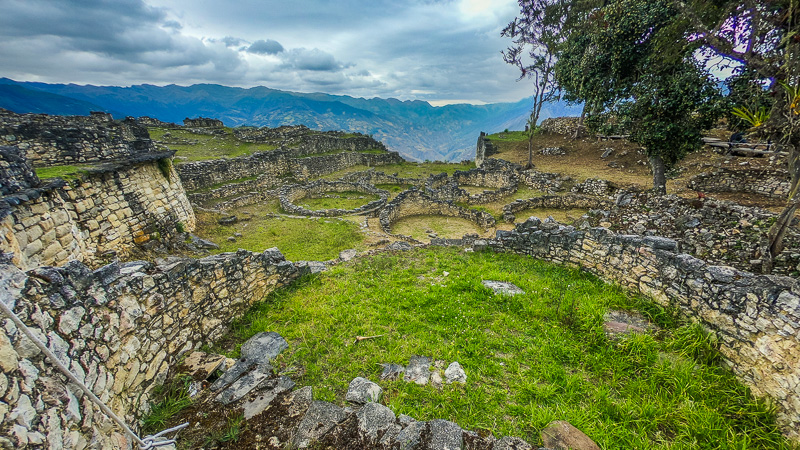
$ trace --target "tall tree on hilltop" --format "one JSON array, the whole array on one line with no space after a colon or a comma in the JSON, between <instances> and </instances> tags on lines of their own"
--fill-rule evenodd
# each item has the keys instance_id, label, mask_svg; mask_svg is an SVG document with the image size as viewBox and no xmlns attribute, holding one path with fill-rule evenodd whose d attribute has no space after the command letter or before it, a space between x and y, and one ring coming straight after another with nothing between
<instances>
[{"instance_id":1,"label":"tall tree on hilltop","mask_svg":"<svg viewBox=\"0 0 800 450\"><path fill-rule=\"evenodd\" d=\"M671 0L613 0L582 11L581 15L572 19L567 38L561 46L556 67L557 80L568 99L584 101L589 106L587 124L595 130L629 132L631 140L644 146L653 174L653 190L658 194L666 194L666 172L688 153L701 147L701 131L711 125L717 114L719 95L708 75L693 61L692 52L698 47L685 32L686 26Z\"/></svg>"},{"instance_id":2,"label":"tall tree on hilltop","mask_svg":"<svg viewBox=\"0 0 800 450\"><path fill-rule=\"evenodd\" d=\"M564 0L519 0L520 16L516 18L503 29L501 36L512 38L512 45L502 52L505 62L519 68L521 73L519 80L526 78L533 80L533 105L527 122L528 128L528 159L525 169L533 169L533 149L532 142L542 108L545 103L560 99L560 90L555 80L554 71L558 46L563 38L562 31L571 2Z\"/></svg>"},{"instance_id":3,"label":"tall tree on hilltop","mask_svg":"<svg viewBox=\"0 0 800 450\"><path fill-rule=\"evenodd\" d=\"M789 153L788 164L791 177L791 185L786 206L769 232L762 247L762 272L771 272L774 258L783 250L783 239L800 205L800 99L800 0L719 0L712 2L697 0L689 0L676 3L700 43L715 53L739 62L744 66L743 73L748 74L755 80L769 80L772 103L768 120L757 131Z\"/></svg>"}]
</instances>

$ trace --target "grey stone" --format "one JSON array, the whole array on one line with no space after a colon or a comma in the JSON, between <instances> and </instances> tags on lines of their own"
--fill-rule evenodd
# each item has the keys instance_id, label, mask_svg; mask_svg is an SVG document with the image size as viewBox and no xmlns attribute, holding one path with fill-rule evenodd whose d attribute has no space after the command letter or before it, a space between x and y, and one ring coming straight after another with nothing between
<instances>
[{"instance_id":1,"label":"grey stone","mask_svg":"<svg viewBox=\"0 0 800 450\"><path fill-rule=\"evenodd\" d=\"M456 382L459 383L465 383L467 379L467 376L461 365L457 362L452 362L445 371L446 380L448 384Z\"/></svg>"},{"instance_id":2,"label":"grey stone","mask_svg":"<svg viewBox=\"0 0 800 450\"><path fill-rule=\"evenodd\" d=\"M430 379L431 385L436 388L441 388L443 383L443 379L441 375L440 370L436 369L435 368L432 372Z\"/></svg>"},{"instance_id":3,"label":"grey stone","mask_svg":"<svg viewBox=\"0 0 800 450\"><path fill-rule=\"evenodd\" d=\"M215 398L215 400L224 404L229 404L242 398L266 380L272 376L272 367L268 364L264 364L249 372L234 382L227 388L218 394Z\"/></svg>"},{"instance_id":4,"label":"grey stone","mask_svg":"<svg viewBox=\"0 0 800 450\"><path fill-rule=\"evenodd\" d=\"M404 373L405 369L404 367L393 363L388 364L383 364L383 370L380 376L380 380L395 380L399 378L402 373Z\"/></svg>"},{"instance_id":5,"label":"grey stone","mask_svg":"<svg viewBox=\"0 0 800 450\"><path fill-rule=\"evenodd\" d=\"M587 436L568 422L564 421L554 421L547 425L541 432L541 436L544 446L556 450L600 450L599 446Z\"/></svg>"},{"instance_id":6,"label":"grey stone","mask_svg":"<svg viewBox=\"0 0 800 450\"><path fill-rule=\"evenodd\" d=\"M419 385L425 385L428 383L431 373L429 369L431 362L430 358L422 356L412 356L408 365L405 370L404 380L408 382L414 382Z\"/></svg>"},{"instance_id":7,"label":"grey stone","mask_svg":"<svg viewBox=\"0 0 800 450\"><path fill-rule=\"evenodd\" d=\"M398 422L401 426L405 427L417 421L415 419L407 415L403 414L401 414L398 418Z\"/></svg>"},{"instance_id":8,"label":"grey stone","mask_svg":"<svg viewBox=\"0 0 800 450\"><path fill-rule=\"evenodd\" d=\"M411 450L420 448L419 446L422 433L427 426L427 422L412 422L396 435L395 442L400 450Z\"/></svg>"},{"instance_id":9,"label":"grey stone","mask_svg":"<svg viewBox=\"0 0 800 450\"><path fill-rule=\"evenodd\" d=\"M339 258L343 261L349 261L356 257L358 252L354 249L346 249L348 250L344 250L339 253Z\"/></svg>"},{"instance_id":10,"label":"grey stone","mask_svg":"<svg viewBox=\"0 0 800 450\"><path fill-rule=\"evenodd\" d=\"M359 433L363 436L371 441L375 441L382 434L395 425L395 414L387 407L377 403L368 403L355 413L358 423Z\"/></svg>"},{"instance_id":11,"label":"grey stone","mask_svg":"<svg viewBox=\"0 0 800 450\"><path fill-rule=\"evenodd\" d=\"M255 367L262 365L272 370L268 363L288 347L288 343L278 333L272 332L260 332L244 343L241 348L241 356L234 366L227 371L216 381L210 387L213 391L217 391L234 382L240 377Z\"/></svg>"},{"instance_id":12,"label":"grey stone","mask_svg":"<svg viewBox=\"0 0 800 450\"><path fill-rule=\"evenodd\" d=\"M486 287L493 290L496 294L509 295L515 295L522 294L525 292L523 290L512 283L508 282L488 280L482 280L482 284Z\"/></svg>"},{"instance_id":13,"label":"grey stone","mask_svg":"<svg viewBox=\"0 0 800 450\"><path fill-rule=\"evenodd\" d=\"M613 148L606 148L601 156L601 158L605 159L606 158L612 154L614 150Z\"/></svg>"},{"instance_id":14,"label":"grey stone","mask_svg":"<svg viewBox=\"0 0 800 450\"><path fill-rule=\"evenodd\" d=\"M426 448L432 450L461 450L463 445L462 430L457 424L446 420L437 419L429 422L429 441Z\"/></svg>"},{"instance_id":15,"label":"grey stone","mask_svg":"<svg viewBox=\"0 0 800 450\"><path fill-rule=\"evenodd\" d=\"M59 322L59 330L65 334L70 334L79 328L80 322L85 313L85 309L81 307L74 307L64 312L61 316Z\"/></svg>"},{"instance_id":16,"label":"grey stone","mask_svg":"<svg viewBox=\"0 0 800 450\"><path fill-rule=\"evenodd\" d=\"M292 380L285 376L282 376L272 380L254 396L251 400L244 403L243 406L245 421L261 413L268 408L278 395L293 388L295 384Z\"/></svg>"},{"instance_id":17,"label":"grey stone","mask_svg":"<svg viewBox=\"0 0 800 450\"><path fill-rule=\"evenodd\" d=\"M534 447L519 438L506 436L495 442L494 446L491 450L530 450Z\"/></svg>"},{"instance_id":18,"label":"grey stone","mask_svg":"<svg viewBox=\"0 0 800 450\"><path fill-rule=\"evenodd\" d=\"M306 386L297 390L287 397L286 401L289 405L288 412L289 417L295 417L305 413L313 401L313 392L311 386Z\"/></svg>"},{"instance_id":19,"label":"grey stone","mask_svg":"<svg viewBox=\"0 0 800 450\"><path fill-rule=\"evenodd\" d=\"M379 401L382 393L382 388L377 384L362 377L357 377L350 382L348 390L346 394L346 401L358 404L362 404Z\"/></svg>"},{"instance_id":20,"label":"grey stone","mask_svg":"<svg viewBox=\"0 0 800 450\"><path fill-rule=\"evenodd\" d=\"M320 273L326 271L328 268L324 262L316 261L297 261L296 264L297 268L303 271L307 271L307 273L314 274Z\"/></svg>"},{"instance_id":21,"label":"grey stone","mask_svg":"<svg viewBox=\"0 0 800 450\"><path fill-rule=\"evenodd\" d=\"M200 238L194 235L190 235L191 239L191 244L200 249L220 249L219 245L211 241Z\"/></svg>"},{"instance_id":22,"label":"grey stone","mask_svg":"<svg viewBox=\"0 0 800 450\"><path fill-rule=\"evenodd\" d=\"M321 401L314 401L310 406L299 425L292 440L292 447L300 449L309 447L314 442L318 440L340 422L346 418L344 411L339 407L330 403Z\"/></svg>"},{"instance_id":23,"label":"grey stone","mask_svg":"<svg viewBox=\"0 0 800 450\"><path fill-rule=\"evenodd\" d=\"M398 251L405 251L410 250L414 247L412 245L404 241L397 241L392 243L385 247L387 250Z\"/></svg>"},{"instance_id":24,"label":"grey stone","mask_svg":"<svg viewBox=\"0 0 800 450\"><path fill-rule=\"evenodd\" d=\"M228 216L218 219L218 223L221 225L230 225L234 224L239 221L238 220L237 216L233 215L232 216Z\"/></svg>"}]
</instances>

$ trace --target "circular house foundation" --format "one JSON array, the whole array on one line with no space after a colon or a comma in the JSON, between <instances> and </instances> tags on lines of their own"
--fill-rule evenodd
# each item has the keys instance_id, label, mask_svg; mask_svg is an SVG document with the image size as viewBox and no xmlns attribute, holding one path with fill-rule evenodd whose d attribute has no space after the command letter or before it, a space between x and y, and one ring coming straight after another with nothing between
<instances>
[{"instance_id":1,"label":"circular house foundation","mask_svg":"<svg viewBox=\"0 0 800 450\"><path fill-rule=\"evenodd\" d=\"M279 191L279 199L281 206L287 213L291 214L315 217L335 217L339 216L369 214L385 206L389 195L386 191L364 183L354 183L338 181L319 181L304 185L290 185L282 187ZM381 197L354 209L327 209L313 210L305 208L296 204L297 201L307 197L314 198L319 198L330 192L354 192L352 191Z\"/></svg>"}]
</instances>

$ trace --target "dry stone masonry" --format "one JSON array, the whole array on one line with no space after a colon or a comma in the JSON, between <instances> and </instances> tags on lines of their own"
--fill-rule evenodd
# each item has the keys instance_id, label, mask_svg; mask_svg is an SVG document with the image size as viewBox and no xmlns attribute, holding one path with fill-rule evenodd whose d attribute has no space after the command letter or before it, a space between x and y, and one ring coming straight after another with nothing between
<instances>
[{"instance_id":1,"label":"dry stone masonry","mask_svg":"<svg viewBox=\"0 0 800 450\"><path fill-rule=\"evenodd\" d=\"M693 177L688 181L687 186L691 189L702 192L744 192L762 195L773 198L786 199L790 188L789 173L785 170L771 168L740 170L734 170L723 168L717 168L712 171L699 174Z\"/></svg>"},{"instance_id":2,"label":"dry stone masonry","mask_svg":"<svg viewBox=\"0 0 800 450\"><path fill-rule=\"evenodd\" d=\"M332 182L326 181L318 181L307 185L290 185L282 187L279 191L279 199L283 210L290 214L309 216L334 217L348 215L372 213L386 204L389 193L368 184L337 181ZM350 210L335 209L317 210L310 210L296 204L296 202L304 198L318 198L329 192L347 192L350 191L361 192L365 194L376 195L381 198L369 202L357 208Z\"/></svg>"}]
</instances>

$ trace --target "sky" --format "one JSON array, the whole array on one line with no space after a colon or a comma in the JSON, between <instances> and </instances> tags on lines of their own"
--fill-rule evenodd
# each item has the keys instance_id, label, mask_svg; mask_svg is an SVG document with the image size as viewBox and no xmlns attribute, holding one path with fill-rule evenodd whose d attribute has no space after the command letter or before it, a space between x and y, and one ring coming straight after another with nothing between
<instances>
[{"instance_id":1,"label":"sky","mask_svg":"<svg viewBox=\"0 0 800 450\"><path fill-rule=\"evenodd\" d=\"M530 81L518 81L519 70L503 62L501 52L511 43L499 33L519 11L516 0L235 0L0 0L0 76L22 81L127 86L146 83L155 85L209 83L241 87L263 86L283 90L429 101L435 106L452 103L490 103L516 101L531 95Z\"/></svg>"}]
</instances>

